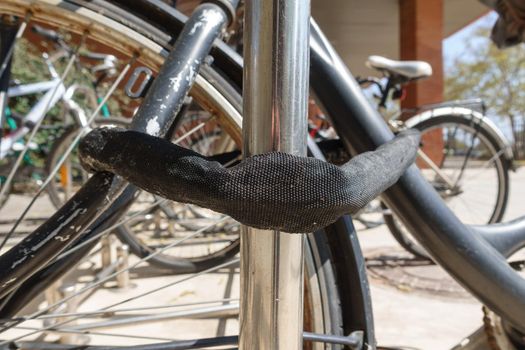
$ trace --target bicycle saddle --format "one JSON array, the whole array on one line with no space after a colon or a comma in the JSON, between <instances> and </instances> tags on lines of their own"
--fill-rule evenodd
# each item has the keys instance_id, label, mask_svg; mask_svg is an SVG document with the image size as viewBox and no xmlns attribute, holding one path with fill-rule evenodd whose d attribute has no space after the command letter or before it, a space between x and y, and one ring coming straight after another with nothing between
<instances>
[{"instance_id":1,"label":"bicycle saddle","mask_svg":"<svg viewBox=\"0 0 525 350\"><path fill-rule=\"evenodd\" d=\"M142 133L120 129L99 128L92 131L83 139L79 147L82 164L90 171L104 171L114 173L147 191L178 202L194 204L228 215L246 225L262 229L275 229L287 232L311 232L331 224L345 214L356 212L397 181L407 168L414 162L419 142L419 132L409 129L399 134L391 141L379 147L374 151L360 154L341 166L337 166L314 158L301 157L279 152L274 152L248 157L230 168L224 167L217 157L205 157L193 151L176 145L169 141Z\"/></svg>"},{"instance_id":2,"label":"bicycle saddle","mask_svg":"<svg viewBox=\"0 0 525 350\"><path fill-rule=\"evenodd\" d=\"M373 55L367 59L366 65L370 68L376 69L380 71L385 71L391 74L400 76L410 80L414 80L428 77L432 75L432 68L429 63L422 61L402 61L392 60L381 56Z\"/></svg>"}]
</instances>

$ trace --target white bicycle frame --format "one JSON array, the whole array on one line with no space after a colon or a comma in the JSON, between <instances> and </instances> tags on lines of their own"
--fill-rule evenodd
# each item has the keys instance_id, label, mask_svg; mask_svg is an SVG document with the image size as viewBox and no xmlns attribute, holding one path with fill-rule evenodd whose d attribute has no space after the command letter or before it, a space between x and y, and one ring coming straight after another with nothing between
<instances>
[{"instance_id":1,"label":"white bicycle frame","mask_svg":"<svg viewBox=\"0 0 525 350\"><path fill-rule=\"evenodd\" d=\"M48 81L18 85L9 88L7 92L8 98L24 96L46 92L23 118L23 125L14 132L4 136L1 140L0 145L0 159L4 158L18 141L31 131L31 128L25 125L34 125L44 118L47 112L53 108L61 99L67 109L75 111L75 116L79 125L83 127L87 125L87 116L83 110L72 98L75 92L83 87L74 84L68 88L62 83L60 77L55 68L51 59L45 53L44 58L52 79Z\"/></svg>"}]
</instances>

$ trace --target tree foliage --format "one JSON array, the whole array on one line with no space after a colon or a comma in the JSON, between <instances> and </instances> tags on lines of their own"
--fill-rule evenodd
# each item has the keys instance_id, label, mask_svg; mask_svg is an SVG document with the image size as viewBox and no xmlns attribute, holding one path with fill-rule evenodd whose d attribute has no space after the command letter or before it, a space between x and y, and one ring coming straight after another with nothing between
<instances>
[{"instance_id":1,"label":"tree foliage","mask_svg":"<svg viewBox=\"0 0 525 350\"><path fill-rule=\"evenodd\" d=\"M466 44L465 50L466 55L457 59L447 71L445 81L445 96L447 100L474 98L482 98L487 106L487 114L500 124L509 123L514 141L514 149L515 155L522 159L525 157L525 134L524 129L525 123L524 119L525 113L525 45L520 45L504 50L500 50L490 42L488 29L480 29Z\"/></svg>"}]
</instances>

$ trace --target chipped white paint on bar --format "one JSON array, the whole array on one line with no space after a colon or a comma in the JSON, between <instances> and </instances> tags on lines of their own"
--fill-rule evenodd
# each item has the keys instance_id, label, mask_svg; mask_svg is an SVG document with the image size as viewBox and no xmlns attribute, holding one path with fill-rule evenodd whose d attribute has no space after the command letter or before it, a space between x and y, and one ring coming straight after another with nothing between
<instances>
[{"instance_id":1,"label":"chipped white paint on bar","mask_svg":"<svg viewBox=\"0 0 525 350\"><path fill-rule=\"evenodd\" d=\"M192 82L194 79L195 75L195 71L192 65L191 67L190 65L189 70L189 71L187 75L186 76L186 81L188 82Z\"/></svg>"},{"instance_id":2,"label":"chipped white paint on bar","mask_svg":"<svg viewBox=\"0 0 525 350\"><path fill-rule=\"evenodd\" d=\"M25 261L28 256L29 255L26 255L21 258L21 259L14 261L12 265L11 264L11 269L13 269L18 265L24 261Z\"/></svg>"},{"instance_id":3,"label":"chipped white paint on bar","mask_svg":"<svg viewBox=\"0 0 525 350\"><path fill-rule=\"evenodd\" d=\"M61 231L63 227L67 225L75 218L80 215L82 215L87 212L87 208L80 208L78 209L77 209L62 223L52 232L43 240L33 247L30 249L34 252L36 251L46 244L49 240L54 239L57 234Z\"/></svg>"},{"instance_id":4,"label":"chipped white paint on bar","mask_svg":"<svg viewBox=\"0 0 525 350\"><path fill-rule=\"evenodd\" d=\"M174 91L175 92L177 92L179 90L181 81L182 80L181 77L182 74L179 73L176 77L170 78L170 86L172 86Z\"/></svg>"},{"instance_id":5,"label":"chipped white paint on bar","mask_svg":"<svg viewBox=\"0 0 525 350\"><path fill-rule=\"evenodd\" d=\"M194 35L197 29L203 25L203 23L202 22L199 22L195 23L191 30L190 29L189 35Z\"/></svg>"},{"instance_id":6,"label":"chipped white paint on bar","mask_svg":"<svg viewBox=\"0 0 525 350\"><path fill-rule=\"evenodd\" d=\"M200 20L205 21L207 26L210 27L214 27L222 23L223 19L223 14L219 11L211 9L207 9L205 10L204 10L200 17Z\"/></svg>"},{"instance_id":7,"label":"chipped white paint on bar","mask_svg":"<svg viewBox=\"0 0 525 350\"><path fill-rule=\"evenodd\" d=\"M187 62L180 72L174 77L170 79L170 85L168 86L172 87L174 92L178 92L181 86L181 83L184 76L185 81L191 84L195 78L196 74L196 72L194 68L191 63L192 62ZM197 65L199 64L198 60L194 60L195 64ZM166 94L166 98L170 97Z\"/></svg>"},{"instance_id":8,"label":"chipped white paint on bar","mask_svg":"<svg viewBox=\"0 0 525 350\"><path fill-rule=\"evenodd\" d=\"M60 240L62 242L67 241L70 237L69 233L68 235L64 236L66 237L61 236L57 236L56 235L55 240Z\"/></svg>"},{"instance_id":9,"label":"chipped white paint on bar","mask_svg":"<svg viewBox=\"0 0 525 350\"><path fill-rule=\"evenodd\" d=\"M160 126L157 120L158 120L158 116L155 116L155 117L151 119L147 122L146 131L149 135L156 136L158 136L160 133Z\"/></svg>"}]
</instances>

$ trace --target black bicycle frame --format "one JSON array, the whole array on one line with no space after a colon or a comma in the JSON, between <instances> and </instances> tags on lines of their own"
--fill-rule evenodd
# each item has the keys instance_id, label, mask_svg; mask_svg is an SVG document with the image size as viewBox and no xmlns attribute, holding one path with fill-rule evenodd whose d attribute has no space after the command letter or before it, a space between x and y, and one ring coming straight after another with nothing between
<instances>
[{"instance_id":1,"label":"black bicycle frame","mask_svg":"<svg viewBox=\"0 0 525 350\"><path fill-rule=\"evenodd\" d=\"M482 302L521 330L525 330L525 282L506 262L503 256L496 251L487 241L494 242L496 247L505 252L503 245L522 245L525 237L523 235L524 220L512 223L513 229L508 231L509 235L501 235L506 242L499 241L488 228L483 230L485 240L474 228L464 225L450 210L432 187L421 175L414 164L398 182L383 194L382 198L403 221L418 240L432 255L435 260L442 266L459 282ZM352 155L372 150L393 138L393 134L376 110L368 103L358 84L333 50L317 26L313 22L311 42L311 86L319 101L330 117L338 134Z\"/></svg>"},{"instance_id":2,"label":"black bicycle frame","mask_svg":"<svg viewBox=\"0 0 525 350\"><path fill-rule=\"evenodd\" d=\"M0 299L6 298L29 278L47 265L74 241L90 230L101 224L95 221L103 213L108 218L116 218L113 214L119 211L122 206L111 202L118 201L122 192L129 197L128 185L108 173L96 173L88 180L81 190L47 221L19 243L0 257ZM223 26L232 15L224 4L204 3L198 6L184 28L174 49L167 58L149 93L144 100L132 123L131 128L136 131L147 132L149 122L154 122L157 126L154 131L156 135L162 137L167 134L177 115L202 63L208 54L215 40L221 32ZM68 264L78 258L78 254L73 254L63 260L60 264ZM228 0L235 9L238 0ZM159 111L159 100L167 107ZM172 78L175 72L179 80L176 84ZM162 74L166 69L171 74ZM12 298L9 303L18 303Z\"/></svg>"},{"instance_id":3,"label":"black bicycle frame","mask_svg":"<svg viewBox=\"0 0 525 350\"><path fill-rule=\"evenodd\" d=\"M448 272L481 301L523 332L525 328L525 282L506 262L504 258L498 251L508 254L524 244L525 220L516 221L509 224L475 228L466 226L450 211L436 192L423 178L416 167L412 166L398 182L382 196L385 201L404 222L419 241ZM311 86L321 104L328 114L349 152L356 154L372 150L393 138L393 134L380 116L367 101L356 82L314 22L311 29ZM134 8L134 2L114 0L132 13L145 14L145 7L155 14L156 23L169 31L181 25L181 14L158 0L143 1ZM215 66L227 75L229 79L241 86L242 67L237 56L222 44L217 44L212 51ZM67 230L60 215L72 211L67 206L45 224L49 235L61 234L61 230ZM0 256L0 268L4 271L12 270L13 265L22 266L25 262L18 260L29 255L16 253ZM17 282L18 274L10 274L14 281L0 276L0 289L5 297ZM101 196L111 188L104 185L99 176L94 176L87 186L95 186L99 191L94 196ZM84 214L69 221L67 226L78 225L76 220L89 216L93 219L100 214L89 208ZM68 244L64 243L60 246L55 244L56 250L63 250ZM47 239L45 232L40 232L40 240ZM57 252L49 252L48 261ZM41 266L33 266L33 273Z\"/></svg>"}]
</instances>

